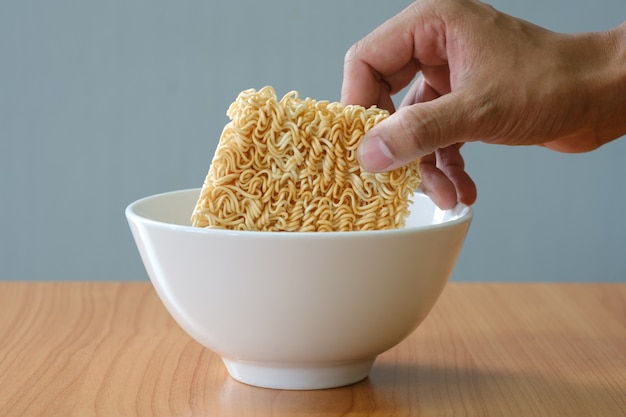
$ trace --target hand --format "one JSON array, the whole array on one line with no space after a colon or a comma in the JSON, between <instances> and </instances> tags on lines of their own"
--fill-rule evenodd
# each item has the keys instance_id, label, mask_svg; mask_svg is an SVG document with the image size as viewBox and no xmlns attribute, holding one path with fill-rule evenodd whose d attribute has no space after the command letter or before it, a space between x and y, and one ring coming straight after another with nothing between
<instances>
[{"instance_id":1,"label":"hand","mask_svg":"<svg viewBox=\"0 0 626 417\"><path fill-rule=\"evenodd\" d=\"M398 111L368 132L359 150L359 158L363 169L371 171L392 170L420 157L423 180L422 188L441 208L450 208L459 201L472 205L476 198L476 187L466 172L460 150L462 142L474 141L511 145L541 145L560 152L587 152L626 133L626 22L611 31L569 35L555 33L502 13L485 4L469 0L422 0L414 3L357 43L346 54L341 100L345 104L375 105L395 112L391 96L414 82Z\"/></svg>"}]
</instances>

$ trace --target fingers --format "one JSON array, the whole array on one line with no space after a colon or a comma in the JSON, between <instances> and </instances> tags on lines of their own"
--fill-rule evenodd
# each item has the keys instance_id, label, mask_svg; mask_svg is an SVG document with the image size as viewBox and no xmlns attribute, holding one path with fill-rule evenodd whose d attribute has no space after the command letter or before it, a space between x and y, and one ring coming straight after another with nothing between
<instances>
[{"instance_id":1,"label":"fingers","mask_svg":"<svg viewBox=\"0 0 626 417\"><path fill-rule=\"evenodd\" d=\"M422 182L420 187L424 193L428 195L439 208L446 209L452 208L459 202L471 205L476 201L477 195L476 185L469 175L464 171L464 162L460 152L461 144L456 144L445 148L439 149L434 153L423 157L420 162L420 169L422 176Z\"/></svg>"},{"instance_id":2,"label":"fingers","mask_svg":"<svg viewBox=\"0 0 626 417\"><path fill-rule=\"evenodd\" d=\"M374 104L393 112L392 95L410 83L420 70L424 76L412 92L412 103L425 102L450 92L450 71L447 64L447 54L445 26L438 15L429 9L435 2L414 3L402 12L390 19L348 50L344 64L344 79L342 87L342 103L347 104L359 104L367 107ZM376 172L394 169L422 156L433 152L438 148L459 141L459 131L453 129L457 125L452 115L459 105L449 97L437 99L437 104L417 104L403 108L385 121L372 129L360 145L358 157L364 170Z\"/></svg>"},{"instance_id":3,"label":"fingers","mask_svg":"<svg viewBox=\"0 0 626 417\"><path fill-rule=\"evenodd\" d=\"M375 104L379 105L382 97L388 98L399 91L411 82L420 69L421 57L416 55L415 44L415 34L425 32L430 37L441 37L436 31L424 31L421 26L425 20L419 17L414 3L402 12L390 19L353 46L347 53L345 58L341 100L343 104L357 104L368 107ZM432 55L439 56L446 51L438 51ZM431 44L437 44L425 38L424 42Z\"/></svg>"},{"instance_id":4,"label":"fingers","mask_svg":"<svg viewBox=\"0 0 626 417\"><path fill-rule=\"evenodd\" d=\"M396 65L381 69L379 65L375 65L376 62L384 62L384 58L380 58L382 46L372 45L365 39L349 50L345 58L343 80L341 95L341 101L344 105L351 104L356 104L366 107L377 105L383 109L387 106L381 105L382 101L387 100L391 101L391 96L409 84L419 71L419 63L409 55L403 54L403 61L394 61ZM405 47L410 50L410 44Z\"/></svg>"},{"instance_id":5,"label":"fingers","mask_svg":"<svg viewBox=\"0 0 626 417\"><path fill-rule=\"evenodd\" d=\"M461 142L444 148L439 148L435 152L422 157L420 163L420 169L422 176L421 190L426 194L442 209L450 209L459 202L471 205L476 201L477 195L476 185L469 175L464 171L465 164L460 152ZM439 97L439 93L426 82L421 76L412 86L402 101L402 107L433 100Z\"/></svg>"},{"instance_id":6,"label":"fingers","mask_svg":"<svg viewBox=\"0 0 626 417\"><path fill-rule=\"evenodd\" d=\"M441 170L436 167L436 155L433 153L422 158L420 162L420 169L422 178L422 182L419 188L427 195L428 195L435 204L442 209L451 209L457 204L457 192L453 183Z\"/></svg>"},{"instance_id":7,"label":"fingers","mask_svg":"<svg viewBox=\"0 0 626 417\"><path fill-rule=\"evenodd\" d=\"M443 95L437 91L429 84L428 84L423 76L420 76L413 84L402 100L400 107L404 107L418 103L430 101L435 99Z\"/></svg>"},{"instance_id":8,"label":"fingers","mask_svg":"<svg viewBox=\"0 0 626 417\"><path fill-rule=\"evenodd\" d=\"M457 201L470 205L475 202L477 195L476 186L474 182L465 170L464 160L460 152L461 142L448 147L439 149L436 152L437 166L453 184L455 188L457 196Z\"/></svg>"},{"instance_id":9,"label":"fingers","mask_svg":"<svg viewBox=\"0 0 626 417\"><path fill-rule=\"evenodd\" d=\"M392 170L431 153L442 147L465 141L464 135L471 126L471 120L463 109L468 108L461 94L453 92L428 102L419 103L403 107L388 118L371 129L363 139L359 147L357 156L363 169L372 172L378 172Z\"/></svg>"}]
</instances>

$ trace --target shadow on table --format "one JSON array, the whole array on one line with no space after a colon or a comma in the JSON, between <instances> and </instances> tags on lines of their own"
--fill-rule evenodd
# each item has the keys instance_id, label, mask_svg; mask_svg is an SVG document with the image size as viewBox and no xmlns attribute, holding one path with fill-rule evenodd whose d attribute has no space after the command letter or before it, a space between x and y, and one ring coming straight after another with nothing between
<instances>
[{"instance_id":1,"label":"shadow on table","mask_svg":"<svg viewBox=\"0 0 626 417\"><path fill-rule=\"evenodd\" d=\"M545 412L549 410L558 415L577 416L612 416L623 415L626 410L626 396L622 387L577 380L558 379L535 373L496 371L484 369L410 365L398 367L383 364L373 368L369 378L361 383L369 389L375 402L382 407L392 406L401 414L407 414L418 410L429 415L517 415L523 410L523 415L556 415Z\"/></svg>"},{"instance_id":2,"label":"shadow on table","mask_svg":"<svg viewBox=\"0 0 626 417\"><path fill-rule=\"evenodd\" d=\"M626 395L623 391L623 387L595 384L583 381L571 381L544 377L536 374L513 373L485 370L413 365L392 366L385 364L376 364L367 379L350 386L320 391L288 391L270 390L244 385L229 378L225 382L220 397L223 406L243 415L254 414L254 410L243 410L239 404L254 404L255 411L270 410L277 415L318 415L331 416L362 415L396 415L401 416L424 415L432 416L461 415L528 415L605 416L626 415Z\"/></svg>"}]
</instances>

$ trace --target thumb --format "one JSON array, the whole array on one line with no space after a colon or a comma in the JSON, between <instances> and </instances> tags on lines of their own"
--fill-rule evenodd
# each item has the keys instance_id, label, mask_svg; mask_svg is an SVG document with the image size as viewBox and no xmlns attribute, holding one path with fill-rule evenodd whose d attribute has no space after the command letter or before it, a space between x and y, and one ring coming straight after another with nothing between
<instances>
[{"instance_id":1,"label":"thumb","mask_svg":"<svg viewBox=\"0 0 626 417\"><path fill-rule=\"evenodd\" d=\"M363 170L373 172L389 171L407 164L425 155L433 153L436 149L467 140L468 120L464 120L462 115L468 113L463 110L461 101L455 93L449 93L434 100L403 107L386 119L370 129L363 139L357 152L359 162Z\"/></svg>"}]
</instances>

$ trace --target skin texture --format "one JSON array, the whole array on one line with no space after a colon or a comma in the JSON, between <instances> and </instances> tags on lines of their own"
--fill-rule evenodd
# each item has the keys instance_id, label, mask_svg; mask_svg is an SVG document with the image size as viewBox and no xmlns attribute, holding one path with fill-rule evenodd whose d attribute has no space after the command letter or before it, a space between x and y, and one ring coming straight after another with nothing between
<instances>
[{"instance_id":1,"label":"skin texture","mask_svg":"<svg viewBox=\"0 0 626 417\"><path fill-rule=\"evenodd\" d=\"M451 208L458 202L473 204L477 197L476 186L466 171L460 151L463 143L473 141L509 145L540 145L559 152L577 153L590 151L626 133L626 23L605 32L562 34L553 32L500 12L485 4L471 0L418 0L356 43L345 56L342 100L343 104L377 105L395 114L371 130L359 148L359 161L364 170L377 172L391 170L421 157L422 188L441 208ZM391 96L412 83L397 112Z\"/></svg>"}]
</instances>

